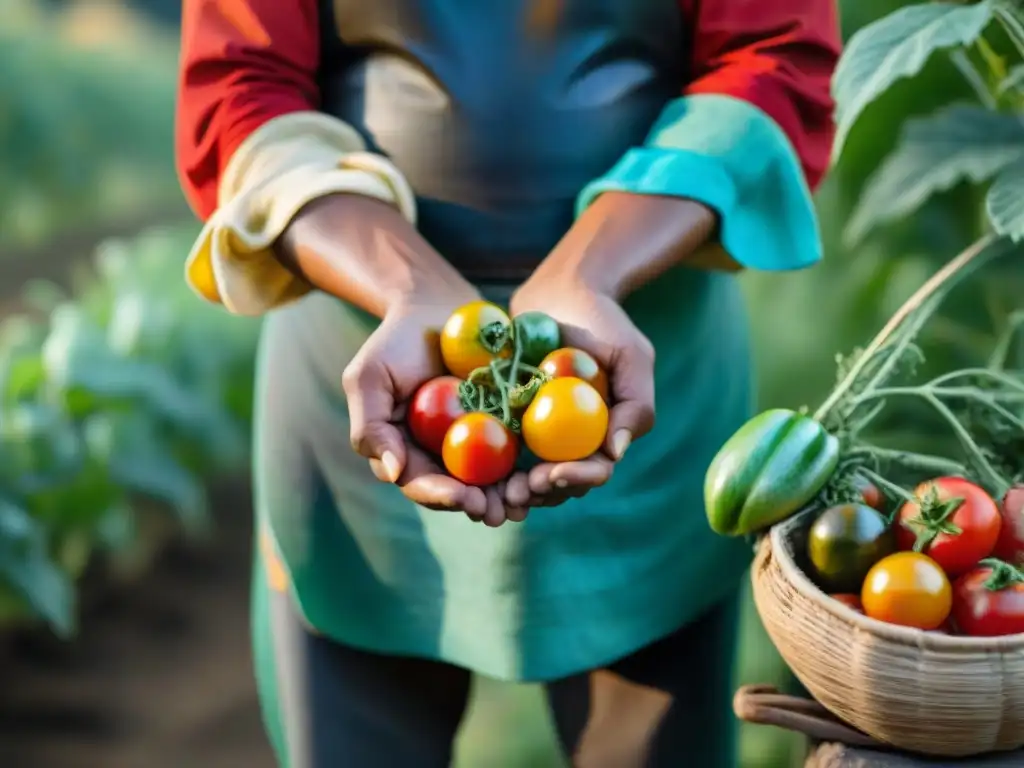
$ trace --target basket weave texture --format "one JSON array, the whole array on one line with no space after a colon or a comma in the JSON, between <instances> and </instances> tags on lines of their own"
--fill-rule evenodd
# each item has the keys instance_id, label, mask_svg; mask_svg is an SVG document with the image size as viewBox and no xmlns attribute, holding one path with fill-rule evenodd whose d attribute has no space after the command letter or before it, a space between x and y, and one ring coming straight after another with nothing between
<instances>
[{"instance_id":1,"label":"basket weave texture","mask_svg":"<svg viewBox=\"0 0 1024 768\"><path fill-rule=\"evenodd\" d=\"M998 638L968 638L921 631L874 621L827 597L800 569L805 560L807 531L816 513L809 509L774 527L760 543L752 572L754 603L769 635L787 664L811 694L836 716L873 737L898 748L927 755L953 757L1024 747L1024 635Z\"/></svg>"}]
</instances>

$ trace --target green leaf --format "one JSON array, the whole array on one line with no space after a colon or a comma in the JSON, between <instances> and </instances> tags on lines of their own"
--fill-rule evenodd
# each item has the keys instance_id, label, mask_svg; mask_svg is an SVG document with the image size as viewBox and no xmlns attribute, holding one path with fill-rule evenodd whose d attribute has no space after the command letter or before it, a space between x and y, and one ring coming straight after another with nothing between
<instances>
[{"instance_id":1,"label":"green leaf","mask_svg":"<svg viewBox=\"0 0 1024 768\"><path fill-rule=\"evenodd\" d=\"M93 454L106 462L112 478L124 488L168 505L174 510L185 527L193 533L204 533L209 523L206 492L201 479L187 470L173 453L159 428L141 412L133 411L98 415L89 420L86 438Z\"/></svg>"},{"instance_id":2,"label":"green leaf","mask_svg":"<svg viewBox=\"0 0 1024 768\"><path fill-rule=\"evenodd\" d=\"M73 634L75 626L75 598L73 585L67 574L62 571L49 555L46 535L40 524L23 509L7 501L0 500L0 581L6 585L38 615L48 622L58 635L67 637Z\"/></svg>"},{"instance_id":3,"label":"green leaf","mask_svg":"<svg viewBox=\"0 0 1024 768\"><path fill-rule=\"evenodd\" d=\"M986 210L996 232L1009 237L1016 243L1024 238L1024 161L1020 161L1003 170L992 184L986 196Z\"/></svg>"},{"instance_id":4,"label":"green leaf","mask_svg":"<svg viewBox=\"0 0 1024 768\"><path fill-rule=\"evenodd\" d=\"M974 105L960 104L947 107L932 115L907 121L898 145L868 182L844 234L847 247L853 247L877 225L905 217L915 212L935 193L947 190L963 180L978 183L988 180L1004 168L1024 157L1024 121L1016 115L993 112Z\"/></svg>"},{"instance_id":5,"label":"green leaf","mask_svg":"<svg viewBox=\"0 0 1024 768\"><path fill-rule=\"evenodd\" d=\"M836 118L837 131L832 157L838 158L848 133L864 109L898 80L916 75L936 50L969 44L977 38L992 19L994 3L990 0L985 0L973 6L946 2L932 2L905 7L860 30L852 36L841 58L833 79L832 93L836 103Z\"/></svg>"}]
</instances>

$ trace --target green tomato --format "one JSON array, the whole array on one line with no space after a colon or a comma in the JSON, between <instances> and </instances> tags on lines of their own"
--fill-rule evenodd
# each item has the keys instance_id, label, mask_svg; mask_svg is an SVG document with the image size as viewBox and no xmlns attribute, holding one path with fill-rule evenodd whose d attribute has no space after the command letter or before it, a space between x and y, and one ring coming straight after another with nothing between
<instances>
[{"instance_id":1,"label":"green tomato","mask_svg":"<svg viewBox=\"0 0 1024 768\"><path fill-rule=\"evenodd\" d=\"M896 551L896 539L894 531L883 516L876 510L862 503L850 503L832 507L823 512L810 528L808 540L808 556L818 583L827 592L860 593L865 577L872 566L884 557Z\"/></svg>"},{"instance_id":2,"label":"green tomato","mask_svg":"<svg viewBox=\"0 0 1024 768\"><path fill-rule=\"evenodd\" d=\"M557 322L545 313L537 311L530 311L513 317L513 337L520 350L520 360L529 365L538 366L547 355L561 346L561 338L560 329Z\"/></svg>"},{"instance_id":3,"label":"green tomato","mask_svg":"<svg viewBox=\"0 0 1024 768\"><path fill-rule=\"evenodd\" d=\"M817 421L789 410L772 409L752 418L729 439L714 458L706 474L704 492L707 517L712 530L723 535L746 535L773 525L801 509L819 493L834 472L839 460L839 441Z\"/></svg>"}]
</instances>

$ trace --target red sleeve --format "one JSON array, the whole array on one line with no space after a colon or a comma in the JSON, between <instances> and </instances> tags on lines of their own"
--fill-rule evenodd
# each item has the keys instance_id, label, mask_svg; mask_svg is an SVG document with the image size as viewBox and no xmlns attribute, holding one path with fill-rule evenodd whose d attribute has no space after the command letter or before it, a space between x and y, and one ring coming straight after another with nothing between
<instances>
[{"instance_id":1,"label":"red sleeve","mask_svg":"<svg viewBox=\"0 0 1024 768\"><path fill-rule=\"evenodd\" d=\"M319 55L318 0L184 0L175 147L178 172L183 189L193 209L205 220L216 208L218 180L227 162L242 141L266 121L286 113L317 109L319 98L316 77Z\"/></svg>"},{"instance_id":2,"label":"red sleeve","mask_svg":"<svg viewBox=\"0 0 1024 768\"><path fill-rule=\"evenodd\" d=\"M690 26L692 51L692 81L685 90L686 94L724 94L742 99L758 107L775 120L788 137L796 151L812 188L817 185L828 165L834 133L833 104L830 95L830 82L841 48L836 0L680 0L683 12Z\"/></svg>"}]
</instances>

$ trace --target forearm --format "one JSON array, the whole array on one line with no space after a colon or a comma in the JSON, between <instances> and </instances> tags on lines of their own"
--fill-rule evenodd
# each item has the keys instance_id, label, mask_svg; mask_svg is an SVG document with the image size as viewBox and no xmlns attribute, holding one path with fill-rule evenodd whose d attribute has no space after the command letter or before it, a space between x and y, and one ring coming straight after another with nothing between
<instances>
[{"instance_id":1,"label":"forearm","mask_svg":"<svg viewBox=\"0 0 1024 768\"><path fill-rule=\"evenodd\" d=\"M681 198L608 191L599 197L580 216L564 239L541 265L533 277L537 279L558 279L563 275L573 275L595 290L620 299L673 267L691 262L713 235L716 224L715 214L699 203Z\"/></svg>"},{"instance_id":2,"label":"forearm","mask_svg":"<svg viewBox=\"0 0 1024 768\"><path fill-rule=\"evenodd\" d=\"M366 197L342 194L321 198L309 204L293 220L274 247L280 263L307 282L376 316L382 317L394 306L414 302L427 303L461 295L468 299L475 296L476 290L427 243L394 206Z\"/></svg>"}]
</instances>

